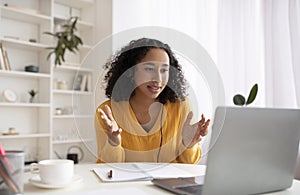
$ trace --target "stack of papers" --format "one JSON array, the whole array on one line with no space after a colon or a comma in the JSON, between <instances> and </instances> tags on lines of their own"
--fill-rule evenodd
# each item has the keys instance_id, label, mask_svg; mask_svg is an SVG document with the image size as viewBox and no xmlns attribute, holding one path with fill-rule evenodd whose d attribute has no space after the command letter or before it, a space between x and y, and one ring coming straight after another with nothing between
<instances>
[{"instance_id":1,"label":"stack of papers","mask_svg":"<svg viewBox=\"0 0 300 195\"><path fill-rule=\"evenodd\" d=\"M96 166L98 167L92 169L97 176L104 182L114 182L137 181L142 181L151 180L155 178L169 178L190 177L194 177L198 175L196 175L181 169L177 168L171 164L166 164L144 163L132 163L128 164L125 163L121 164L100 164ZM109 171L113 171L111 177L109 175Z\"/></svg>"}]
</instances>

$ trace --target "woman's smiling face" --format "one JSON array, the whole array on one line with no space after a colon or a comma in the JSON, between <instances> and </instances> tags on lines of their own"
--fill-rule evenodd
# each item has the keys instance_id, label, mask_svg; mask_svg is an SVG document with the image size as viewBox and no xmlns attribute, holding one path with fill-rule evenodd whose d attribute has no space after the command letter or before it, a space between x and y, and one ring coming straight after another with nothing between
<instances>
[{"instance_id":1,"label":"woman's smiling face","mask_svg":"<svg viewBox=\"0 0 300 195\"><path fill-rule=\"evenodd\" d=\"M162 49L156 48L151 48L148 52L144 58L137 64L134 73L134 79L136 86L135 95L140 96L138 95L145 96L142 98L147 98L156 99L166 86L168 82L169 78L169 57L167 53Z\"/></svg>"}]
</instances>

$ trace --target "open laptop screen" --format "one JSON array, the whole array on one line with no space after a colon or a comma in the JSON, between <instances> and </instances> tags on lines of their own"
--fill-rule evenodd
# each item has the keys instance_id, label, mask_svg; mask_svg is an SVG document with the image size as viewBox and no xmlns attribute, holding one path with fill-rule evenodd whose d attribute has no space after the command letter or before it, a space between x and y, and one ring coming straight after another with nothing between
<instances>
[{"instance_id":1,"label":"open laptop screen","mask_svg":"<svg viewBox=\"0 0 300 195\"><path fill-rule=\"evenodd\" d=\"M290 187L294 178L294 174L297 158L300 133L300 110L296 109L231 107L218 107L215 113L214 122L211 131L211 138L208 157L205 181L201 194L221 194L225 195L244 194L257 194L285 189ZM164 183L159 182L162 187L167 185L165 179ZM196 183L191 179L191 187ZM176 191L174 185L172 185L172 191ZM187 184L177 184L182 187ZM189 194L178 191L179 194ZM183 179L177 179L177 183Z\"/></svg>"}]
</instances>

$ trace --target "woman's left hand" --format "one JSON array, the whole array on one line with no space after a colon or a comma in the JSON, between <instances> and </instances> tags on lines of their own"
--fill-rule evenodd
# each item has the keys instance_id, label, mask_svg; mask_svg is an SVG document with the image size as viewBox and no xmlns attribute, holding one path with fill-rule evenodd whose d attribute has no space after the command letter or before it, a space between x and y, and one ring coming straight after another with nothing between
<instances>
[{"instance_id":1,"label":"woman's left hand","mask_svg":"<svg viewBox=\"0 0 300 195\"><path fill-rule=\"evenodd\" d=\"M208 128L210 121L210 119L206 120L203 114L201 116L201 120L191 125L190 123L193 116L192 110L188 115L183 127L182 136L182 142L185 147L189 148L193 147L196 143L200 142L203 136L206 136L208 132Z\"/></svg>"}]
</instances>

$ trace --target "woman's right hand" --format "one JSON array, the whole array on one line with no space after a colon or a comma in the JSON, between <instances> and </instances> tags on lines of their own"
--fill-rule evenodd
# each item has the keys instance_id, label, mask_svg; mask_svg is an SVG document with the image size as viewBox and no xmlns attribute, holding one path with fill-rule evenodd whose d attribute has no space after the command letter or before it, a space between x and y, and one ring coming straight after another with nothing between
<instances>
[{"instance_id":1,"label":"woman's right hand","mask_svg":"<svg viewBox=\"0 0 300 195\"><path fill-rule=\"evenodd\" d=\"M108 138L109 143L114 146L116 146L120 144L121 142L121 137L120 132L121 134L122 130L118 125L114 119L110 108L108 105L105 105L105 106L104 110L103 110L99 108L98 111L100 114L102 120L106 126Z\"/></svg>"}]
</instances>

